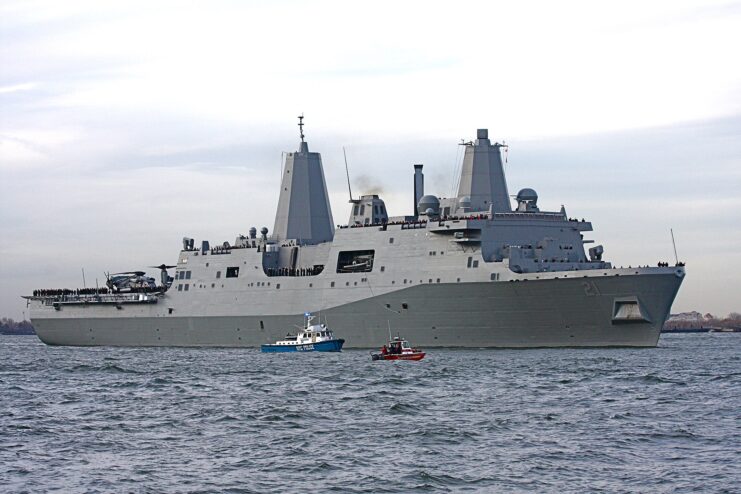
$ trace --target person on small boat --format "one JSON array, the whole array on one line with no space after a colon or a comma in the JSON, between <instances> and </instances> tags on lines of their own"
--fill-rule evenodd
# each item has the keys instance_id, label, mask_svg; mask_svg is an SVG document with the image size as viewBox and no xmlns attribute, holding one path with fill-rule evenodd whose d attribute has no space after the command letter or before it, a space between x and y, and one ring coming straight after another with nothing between
<instances>
[{"instance_id":1,"label":"person on small boat","mask_svg":"<svg viewBox=\"0 0 741 494\"><path fill-rule=\"evenodd\" d=\"M384 344L381 350L381 354L385 356L386 355L388 354L388 349L386 345Z\"/></svg>"}]
</instances>

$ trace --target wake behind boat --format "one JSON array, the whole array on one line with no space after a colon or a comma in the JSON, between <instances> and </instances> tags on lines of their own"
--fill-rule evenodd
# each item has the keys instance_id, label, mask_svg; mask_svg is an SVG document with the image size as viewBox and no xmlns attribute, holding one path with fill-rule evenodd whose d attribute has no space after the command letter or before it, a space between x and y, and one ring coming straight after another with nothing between
<instances>
[{"instance_id":1,"label":"wake behind boat","mask_svg":"<svg viewBox=\"0 0 741 494\"><path fill-rule=\"evenodd\" d=\"M305 322L304 326L295 337L289 334L282 340L277 341L275 344L265 344L261 345L261 351L265 353L290 352L307 352L311 351L320 352L340 352L345 340L340 338L335 338L333 331L328 328L325 324L310 324L317 317L305 312Z\"/></svg>"}]
</instances>

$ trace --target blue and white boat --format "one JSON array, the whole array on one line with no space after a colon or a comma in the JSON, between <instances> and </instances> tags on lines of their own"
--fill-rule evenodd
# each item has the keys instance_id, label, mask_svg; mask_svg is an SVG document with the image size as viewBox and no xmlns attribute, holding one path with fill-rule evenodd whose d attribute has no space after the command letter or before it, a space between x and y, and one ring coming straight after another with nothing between
<instances>
[{"instance_id":1,"label":"blue and white boat","mask_svg":"<svg viewBox=\"0 0 741 494\"><path fill-rule=\"evenodd\" d=\"M324 324L311 324L316 317L309 313L305 313L305 322L304 326L295 337L289 334L282 340L277 341L275 344L265 344L261 345L261 351L266 353L281 352L337 352L341 350L345 340L340 338L336 338L331 330Z\"/></svg>"}]
</instances>

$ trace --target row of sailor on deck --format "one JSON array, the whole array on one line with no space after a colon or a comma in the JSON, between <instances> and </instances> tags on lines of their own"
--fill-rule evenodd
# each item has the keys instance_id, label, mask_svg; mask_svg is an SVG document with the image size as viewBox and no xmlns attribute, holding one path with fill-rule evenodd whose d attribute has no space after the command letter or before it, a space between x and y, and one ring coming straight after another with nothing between
<instances>
[{"instance_id":1,"label":"row of sailor on deck","mask_svg":"<svg viewBox=\"0 0 741 494\"><path fill-rule=\"evenodd\" d=\"M91 295L108 294L110 290L106 287L102 287L100 288L66 289L38 289L33 291L33 296L38 297L72 295Z\"/></svg>"},{"instance_id":2,"label":"row of sailor on deck","mask_svg":"<svg viewBox=\"0 0 741 494\"><path fill-rule=\"evenodd\" d=\"M411 228L414 226L423 226L427 224L428 220L426 219L415 219L417 220L401 221L385 221L366 224L357 223L350 225L337 225L337 229L358 228L385 226L402 225L402 227ZM464 216L446 216L433 218L437 221L442 222L446 221L469 220L480 220L489 219L490 215L487 213L481 213Z\"/></svg>"},{"instance_id":3,"label":"row of sailor on deck","mask_svg":"<svg viewBox=\"0 0 741 494\"><path fill-rule=\"evenodd\" d=\"M319 274L323 271L324 267L323 265L315 265L315 266L304 268L267 268L266 273L269 276L314 276Z\"/></svg>"}]
</instances>

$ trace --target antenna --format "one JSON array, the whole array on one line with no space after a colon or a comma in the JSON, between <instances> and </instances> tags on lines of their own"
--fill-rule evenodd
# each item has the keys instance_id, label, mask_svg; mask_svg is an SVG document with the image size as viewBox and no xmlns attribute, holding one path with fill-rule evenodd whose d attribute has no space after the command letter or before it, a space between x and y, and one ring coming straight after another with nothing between
<instances>
[{"instance_id":1,"label":"antenna","mask_svg":"<svg viewBox=\"0 0 741 494\"><path fill-rule=\"evenodd\" d=\"M343 145L342 150L343 148L343 153L346 171L347 181L348 185L348 189L350 198L349 202L351 203L355 203L359 201L359 198L358 200L354 200L352 194L350 181L348 164L346 154L345 148Z\"/></svg>"},{"instance_id":2,"label":"antenna","mask_svg":"<svg viewBox=\"0 0 741 494\"><path fill-rule=\"evenodd\" d=\"M387 321L389 337L389 341L392 341L391 329L390 325L390 321L388 319Z\"/></svg>"},{"instance_id":3,"label":"antenna","mask_svg":"<svg viewBox=\"0 0 741 494\"><path fill-rule=\"evenodd\" d=\"M81 268L82 272L83 282L83 288L86 288L86 284L85 277L84 268Z\"/></svg>"},{"instance_id":4,"label":"antenna","mask_svg":"<svg viewBox=\"0 0 741 494\"><path fill-rule=\"evenodd\" d=\"M304 142L304 138L305 136L303 132L303 125L304 127L303 120L304 117L303 112L299 117L298 115L299 123L298 125L300 129L300 136L302 144Z\"/></svg>"},{"instance_id":5,"label":"antenna","mask_svg":"<svg viewBox=\"0 0 741 494\"><path fill-rule=\"evenodd\" d=\"M677 253L674 235L673 233L673 229L670 228L671 235L675 258L675 264L677 264L679 263Z\"/></svg>"}]
</instances>

